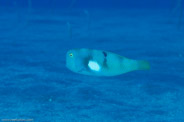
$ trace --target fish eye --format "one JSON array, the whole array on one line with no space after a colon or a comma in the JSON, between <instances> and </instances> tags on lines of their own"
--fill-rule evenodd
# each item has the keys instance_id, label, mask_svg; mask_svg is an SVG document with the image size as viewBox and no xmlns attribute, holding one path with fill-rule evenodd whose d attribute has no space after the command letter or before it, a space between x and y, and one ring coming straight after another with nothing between
<instances>
[{"instance_id":1,"label":"fish eye","mask_svg":"<svg viewBox=\"0 0 184 122\"><path fill-rule=\"evenodd\" d=\"M70 53L69 56L72 57L73 57L73 53Z\"/></svg>"}]
</instances>

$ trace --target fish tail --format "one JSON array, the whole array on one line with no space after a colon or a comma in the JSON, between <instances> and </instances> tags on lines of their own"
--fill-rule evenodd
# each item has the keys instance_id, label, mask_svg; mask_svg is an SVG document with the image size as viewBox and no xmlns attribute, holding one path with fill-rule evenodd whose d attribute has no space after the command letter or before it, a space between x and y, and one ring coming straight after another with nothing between
<instances>
[{"instance_id":1,"label":"fish tail","mask_svg":"<svg viewBox=\"0 0 184 122\"><path fill-rule=\"evenodd\" d=\"M149 70L150 68L150 63L147 61L139 60L141 61L137 61L137 67L138 65L137 70Z\"/></svg>"}]
</instances>

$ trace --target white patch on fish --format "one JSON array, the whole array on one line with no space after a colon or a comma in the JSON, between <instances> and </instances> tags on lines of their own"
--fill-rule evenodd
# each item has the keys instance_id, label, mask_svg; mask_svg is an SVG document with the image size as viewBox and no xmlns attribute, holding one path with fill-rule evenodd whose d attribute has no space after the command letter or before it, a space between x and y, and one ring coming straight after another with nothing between
<instances>
[{"instance_id":1,"label":"white patch on fish","mask_svg":"<svg viewBox=\"0 0 184 122\"><path fill-rule=\"evenodd\" d=\"M100 66L97 62L93 61L89 61L88 66L91 70L96 71L100 71L101 67Z\"/></svg>"}]
</instances>

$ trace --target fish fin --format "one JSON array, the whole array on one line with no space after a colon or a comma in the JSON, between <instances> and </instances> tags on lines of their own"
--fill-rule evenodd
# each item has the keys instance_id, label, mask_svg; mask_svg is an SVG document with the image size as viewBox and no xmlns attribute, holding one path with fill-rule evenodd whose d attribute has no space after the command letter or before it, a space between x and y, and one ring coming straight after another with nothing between
<instances>
[{"instance_id":1,"label":"fish fin","mask_svg":"<svg viewBox=\"0 0 184 122\"><path fill-rule=\"evenodd\" d=\"M150 68L150 63L146 61L141 60L137 62L137 67L138 65L137 69L140 70L149 70Z\"/></svg>"}]
</instances>

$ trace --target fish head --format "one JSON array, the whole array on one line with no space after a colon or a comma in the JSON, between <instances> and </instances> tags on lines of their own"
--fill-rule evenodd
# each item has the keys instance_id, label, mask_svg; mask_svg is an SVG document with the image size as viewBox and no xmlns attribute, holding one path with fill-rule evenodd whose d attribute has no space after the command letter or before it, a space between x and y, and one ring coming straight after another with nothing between
<instances>
[{"instance_id":1,"label":"fish head","mask_svg":"<svg viewBox=\"0 0 184 122\"><path fill-rule=\"evenodd\" d=\"M81 64L82 60L81 62L81 56L78 50L76 49L72 49L74 50L69 50L66 55L66 67L72 71L75 72L80 72L83 67L81 66L82 62Z\"/></svg>"}]
</instances>

